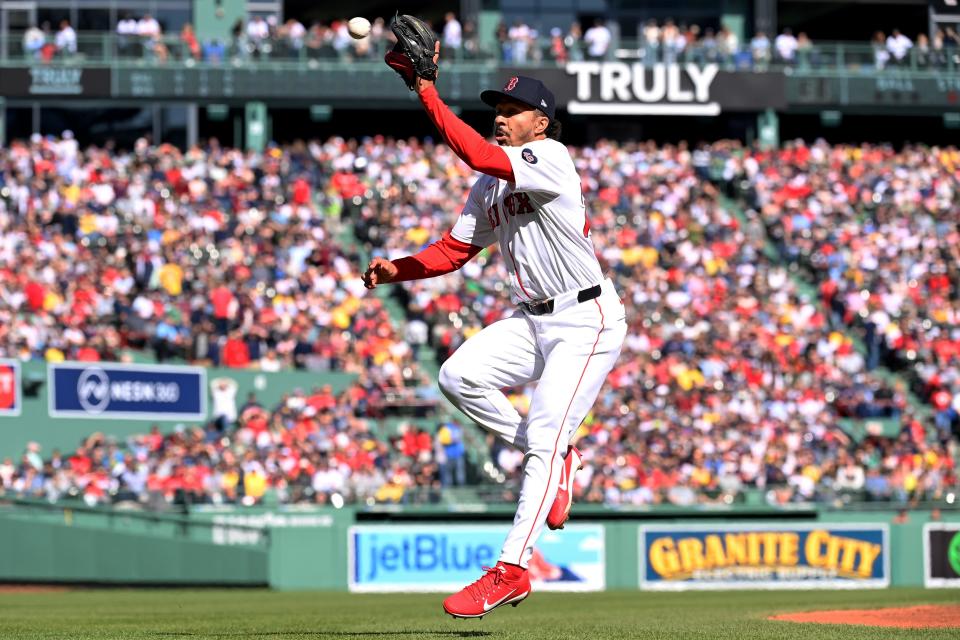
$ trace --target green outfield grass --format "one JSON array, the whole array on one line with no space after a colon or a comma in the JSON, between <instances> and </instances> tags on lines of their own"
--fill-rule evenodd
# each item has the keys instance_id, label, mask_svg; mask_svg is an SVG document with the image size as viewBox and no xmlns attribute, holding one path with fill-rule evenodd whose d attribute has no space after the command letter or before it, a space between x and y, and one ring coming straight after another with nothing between
<instances>
[{"instance_id":1,"label":"green outfield grass","mask_svg":"<svg viewBox=\"0 0 960 640\"><path fill-rule=\"evenodd\" d=\"M960 602L960 591L907 589L876 591L645 593L636 591L587 594L534 594L517 608L500 608L482 620L454 620L441 613L441 595L357 595L319 592L279 593L262 590L84 590L61 593L0 593L0 637L4 639L186 639L278 639L289 640L323 638L443 639L452 638L525 639L534 638L593 640L612 638L721 638L735 640L761 638L812 640L837 637L845 640L894 638L957 639L960 632L948 629L908 630L801 624L767 621L766 617L774 613L829 608L855 608Z\"/></svg>"}]
</instances>

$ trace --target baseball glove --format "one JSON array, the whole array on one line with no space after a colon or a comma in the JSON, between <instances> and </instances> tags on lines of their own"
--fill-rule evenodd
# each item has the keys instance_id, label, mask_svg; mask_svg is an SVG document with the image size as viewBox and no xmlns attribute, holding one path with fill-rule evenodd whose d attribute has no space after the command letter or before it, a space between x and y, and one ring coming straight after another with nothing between
<instances>
[{"instance_id":1,"label":"baseball glove","mask_svg":"<svg viewBox=\"0 0 960 640\"><path fill-rule=\"evenodd\" d=\"M385 57L385 62L399 74L410 90L414 90L417 76L434 82L437 78L438 66L434 61L438 39L432 29L417 17L398 14L390 27L397 38L397 42L392 51L388 52Z\"/></svg>"}]
</instances>

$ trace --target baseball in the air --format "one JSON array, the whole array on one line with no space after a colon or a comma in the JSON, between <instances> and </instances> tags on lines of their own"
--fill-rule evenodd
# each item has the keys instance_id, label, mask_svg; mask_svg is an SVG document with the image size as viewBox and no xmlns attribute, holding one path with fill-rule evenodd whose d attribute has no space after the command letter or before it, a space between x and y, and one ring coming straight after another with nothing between
<instances>
[{"instance_id":1,"label":"baseball in the air","mask_svg":"<svg viewBox=\"0 0 960 640\"><path fill-rule=\"evenodd\" d=\"M366 18L360 17L354 17L348 21L348 30L351 36L355 39L361 39L367 36L370 32L371 24Z\"/></svg>"}]
</instances>

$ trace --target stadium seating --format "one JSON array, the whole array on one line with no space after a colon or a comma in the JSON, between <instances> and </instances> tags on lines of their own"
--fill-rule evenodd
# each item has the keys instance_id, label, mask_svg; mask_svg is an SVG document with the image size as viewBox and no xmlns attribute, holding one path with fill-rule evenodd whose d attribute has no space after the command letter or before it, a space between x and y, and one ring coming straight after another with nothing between
<instances>
[{"instance_id":1,"label":"stadium seating","mask_svg":"<svg viewBox=\"0 0 960 640\"><path fill-rule=\"evenodd\" d=\"M289 367L356 372L358 380L339 397L319 389L292 395L275 408L249 401L232 420L144 434L119 443L94 432L71 454L52 455L30 446L21 460L0 464L0 491L57 498L77 496L94 503L125 500L156 506L185 502L439 502L443 487L460 482L456 467L463 453L451 436L476 428L434 419L381 422L393 406L437 399L418 359L435 355L441 361L481 327L513 311L503 262L493 246L455 274L391 288L408 317L400 327L360 282L361 254L395 257L416 252L451 226L474 178L444 145L380 138L316 141L247 154L213 144L184 151L142 142L130 153L95 148L79 149L72 139L37 138L13 144L2 158L6 175L0 256L0 350L9 357L89 360L122 358L132 350L150 350L157 360L276 370ZM594 246L628 306L629 332L621 359L579 435L586 464L578 479L578 499L612 505L724 503L760 493L768 503L856 498L886 500L936 499L957 482L949 427L933 440L896 378L875 377L876 352L858 350L851 322L905 301L914 280L926 287L913 303L925 303L898 322L873 320L888 345L884 359L914 352L920 381L955 392L955 364L935 325L950 322L950 276L933 275L938 237L948 251L954 231L957 153L794 145L764 155L728 142L696 148L603 141L572 151L589 207ZM514 493L522 457L489 441L490 467L472 471L508 498ZM883 251L898 276L875 294L864 298L864 260ZM830 285L811 295L790 266L799 262ZM742 178L750 185L744 212L722 190ZM893 432L851 428L867 419L885 420ZM839 202L890 203L874 213ZM509 395L523 412L529 390L513 389ZM905 236L919 240L911 251L901 244Z\"/></svg>"},{"instance_id":2,"label":"stadium seating","mask_svg":"<svg viewBox=\"0 0 960 640\"><path fill-rule=\"evenodd\" d=\"M960 427L960 371L958 363L957 302L957 225L960 155L956 149L908 146L899 151L887 146L830 146L821 141L809 146L798 140L777 153L758 153L745 155L737 170L750 186L746 197L761 215L783 257L805 269L817 282L822 303L830 312L832 326L860 334L866 345L868 370L882 365L905 372L915 392L932 406L940 438L945 441Z\"/></svg>"}]
</instances>

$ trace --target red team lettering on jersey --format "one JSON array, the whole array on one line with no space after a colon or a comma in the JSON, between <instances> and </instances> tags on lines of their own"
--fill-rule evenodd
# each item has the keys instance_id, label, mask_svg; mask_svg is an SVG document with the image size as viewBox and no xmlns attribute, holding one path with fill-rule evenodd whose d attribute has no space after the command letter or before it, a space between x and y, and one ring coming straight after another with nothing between
<instances>
[{"instance_id":1,"label":"red team lettering on jersey","mask_svg":"<svg viewBox=\"0 0 960 640\"><path fill-rule=\"evenodd\" d=\"M535 209L531 203L529 194L523 193L513 193L506 195L503 201L503 210L504 216L514 216L534 213ZM498 203L495 203L487 209L487 216L492 229L496 229L500 224L500 207Z\"/></svg>"}]
</instances>

